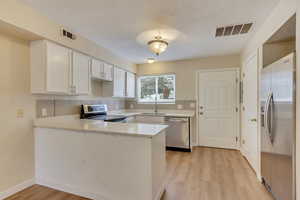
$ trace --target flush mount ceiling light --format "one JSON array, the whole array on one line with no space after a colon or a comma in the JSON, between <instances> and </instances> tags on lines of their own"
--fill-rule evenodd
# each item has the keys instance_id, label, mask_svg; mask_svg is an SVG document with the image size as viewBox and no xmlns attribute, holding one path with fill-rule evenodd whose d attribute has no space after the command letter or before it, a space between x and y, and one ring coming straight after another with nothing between
<instances>
[{"instance_id":1,"label":"flush mount ceiling light","mask_svg":"<svg viewBox=\"0 0 300 200\"><path fill-rule=\"evenodd\" d=\"M155 39L148 42L149 49L158 56L160 54L166 50L168 46L168 42L164 41L161 36L156 36Z\"/></svg>"},{"instance_id":2,"label":"flush mount ceiling light","mask_svg":"<svg viewBox=\"0 0 300 200\"><path fill-rule=\"evenodd\" d=\"M155 62L155 59L153 58L148 58L147 61L150 65L151 64Z\"/></svg>"}]
</instances>

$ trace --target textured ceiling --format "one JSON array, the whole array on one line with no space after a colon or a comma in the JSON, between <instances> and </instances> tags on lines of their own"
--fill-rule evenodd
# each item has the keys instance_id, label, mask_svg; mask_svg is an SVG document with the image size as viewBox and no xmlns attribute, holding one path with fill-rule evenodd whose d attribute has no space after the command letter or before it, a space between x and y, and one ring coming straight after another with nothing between
<instances>
[{"instance_id":1,"label":"textured ceiling","mask_svg":"<svg viewBox=\"0 0 300 200\"><path fill-rule=\"evenodd\" d=\"M160 56L158 60L175 60L231 54L239 53L249 38L253 35L255 31L264 21L279 1L280 0L169 0L19 0L36 9L56 22L61 24L80 34L106 48L118 55L135 63L143 63L147 57L153 57L153 54L148 50L146 45L142 44L138 39L143 32L155 29L175 29L180 33L176 40L171 42L167 51ZM229 37L215 38L215 29L220 26L245 23L254 22L253 29L249 34Z\"/></svg>"}]
</instances>

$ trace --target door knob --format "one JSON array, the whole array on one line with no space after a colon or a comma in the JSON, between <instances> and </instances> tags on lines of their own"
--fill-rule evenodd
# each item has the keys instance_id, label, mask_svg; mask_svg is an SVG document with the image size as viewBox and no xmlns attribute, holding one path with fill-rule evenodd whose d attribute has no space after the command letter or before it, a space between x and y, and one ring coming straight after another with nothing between
<instances>
[{"instance_id":1,"label":"door knob","mask_svg":"<svg viewBox=\"0 0 300 200\"><path fill-rule=\"evenodd\" d=\"M258 119L254 118L249 121L253 122L257 122L257 120Z\"/></svg>"}]
</instances>

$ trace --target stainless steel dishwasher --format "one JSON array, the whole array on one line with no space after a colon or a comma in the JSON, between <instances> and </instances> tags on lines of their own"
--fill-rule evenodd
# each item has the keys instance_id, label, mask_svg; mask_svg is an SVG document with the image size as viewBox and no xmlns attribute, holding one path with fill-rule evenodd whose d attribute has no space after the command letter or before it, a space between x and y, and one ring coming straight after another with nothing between
<instances>
[{"instance_id":1,"label":"stainless steel dishwasher","mask_svg":"<svg viewBox=\"0 0 300 200\"><path fill-rule=\"evenodd\" d=\"M191 141L190 130L190 118L170 117L165 117L165 124L169 125L169 126L166 130L166 145L168 150L175 150L191 152L191 144L190 139Z\"/></svg>"}]
</instances>

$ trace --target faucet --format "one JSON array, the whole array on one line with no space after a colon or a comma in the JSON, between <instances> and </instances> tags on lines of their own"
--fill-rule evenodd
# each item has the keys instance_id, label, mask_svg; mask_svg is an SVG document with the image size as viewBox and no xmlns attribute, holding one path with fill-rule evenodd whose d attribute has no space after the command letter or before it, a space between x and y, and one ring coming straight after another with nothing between
<instances>
[{"instance_id":1,"label":"faucet","mask_svg":"<svg viewBox=\"0 0 300 200\"><path fill-rule=\"evenodd\" d=\"M154 111L154 113L158 113L158 109L157 98L157 94L155 97Z\"/></svg>"}]
</instances>

